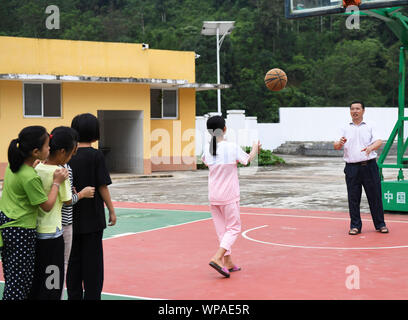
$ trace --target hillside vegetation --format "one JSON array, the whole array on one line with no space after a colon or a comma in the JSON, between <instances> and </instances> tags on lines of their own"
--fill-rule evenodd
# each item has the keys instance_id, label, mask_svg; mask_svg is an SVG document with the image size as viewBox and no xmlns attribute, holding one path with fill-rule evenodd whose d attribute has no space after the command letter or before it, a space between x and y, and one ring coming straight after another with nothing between
<instances>
[{"instance_id":1,"label":"hillside vegetation","mask_svg":"<svg viewBox=\"0 0 408 320\"><path fill-rule=\"evenodd\" d=\"M202 83L216 83L216 46L215 37L207 37L200 34L203 20L233 20L237 23L232 34L225 39L221 49L221 83L232 84L232 88L222 91L222 109L245 109L248 116L257 116L259 122L279 122L278 107L346 106L353 99L363 99L369 107L391 107L397 105L398 93L398 69L399 41L383 22L375 18L361 17L359 30L348 30L345 25L346 16L340 15L289 20L284 17L284 0L64 0L46 1L42 0L2 0L0 7L0 35L62 39L140 43L148 43L151 49L192 50L201 56L196 61L196 81ZM263 81L266 71L276 67L285 70L289 79L287 87L279 92L267 91ZM197 115L217 110L216 91L197 92ZM48 30L45 26L46 15L45 10L50 3L60 8L60 29Z\"/></svg>"}]
</instances>

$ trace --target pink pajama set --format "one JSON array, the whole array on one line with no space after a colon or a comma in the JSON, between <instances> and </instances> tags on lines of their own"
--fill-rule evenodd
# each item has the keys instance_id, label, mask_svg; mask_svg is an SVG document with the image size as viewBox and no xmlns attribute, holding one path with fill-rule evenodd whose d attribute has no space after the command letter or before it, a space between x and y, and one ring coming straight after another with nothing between
<instances>
[{"instance_id":1,"label":"pink pajama set","mask_svg":"<svg viewBox=\"0 0 408 320\"><path fill-rule=\"evenodd\" d=\"M233 143L225 141L222 141L217 144L217 156L212 156L207 149L202 158L203 161L209 168L208 189L210 208L216 231L221 247L227 250L226 255L231 255L231 248L241 231L240 210L239 202L240 200L240 192L238 174L237 161L245 165L249 162L249 154L245 153L240 147Z\"/></svg>"}]
</instances>

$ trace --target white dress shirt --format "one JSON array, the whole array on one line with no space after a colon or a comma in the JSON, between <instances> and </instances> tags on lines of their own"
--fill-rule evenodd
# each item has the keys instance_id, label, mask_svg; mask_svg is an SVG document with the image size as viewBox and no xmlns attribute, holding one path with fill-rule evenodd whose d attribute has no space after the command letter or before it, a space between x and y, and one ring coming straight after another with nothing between
<instances>
[{"instance_id":1,"label":"white dress shirt","mask_svg":"<svg viewBox=\"0 0 408 320\"><path fill-rule=\"evenodd\" d=\"M344 146L344 157L345 162L350 163L354 163L373 159L377 157L377 153L373 151L367 156L365 151L361 151L376 141L380 139L375 125L363 121L358 125L356 125L352 122L351 122L341 129L341 136L345 137L347 140Z\"/></svg>"}]
</instances>

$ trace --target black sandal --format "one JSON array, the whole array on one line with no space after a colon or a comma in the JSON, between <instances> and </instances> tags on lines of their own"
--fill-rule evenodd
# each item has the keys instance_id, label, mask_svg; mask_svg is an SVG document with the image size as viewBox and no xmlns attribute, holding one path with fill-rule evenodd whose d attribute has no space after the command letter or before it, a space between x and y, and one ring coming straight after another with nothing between
<instances>
[{"instance_id":1,"label":"black sandal","mask_svg":"<svg viewBox=\"0 0 408 320\"><path fill-rule=\"evenodd\" d=\"M362 232L357 228L351 228L349 231L349 235L356 235Z\"/></svg>"},{"instance_id":2,"label":"black sandal","mask_svg":"<svg viewBox=\"0 0 408 320\"><path fill-rule=\"evenodd\" d=\"M387 227L385 226L384 226L379 229L377 229L378 232L383 233L389 233L389 231Z\"/></svg>"}]
</instances>

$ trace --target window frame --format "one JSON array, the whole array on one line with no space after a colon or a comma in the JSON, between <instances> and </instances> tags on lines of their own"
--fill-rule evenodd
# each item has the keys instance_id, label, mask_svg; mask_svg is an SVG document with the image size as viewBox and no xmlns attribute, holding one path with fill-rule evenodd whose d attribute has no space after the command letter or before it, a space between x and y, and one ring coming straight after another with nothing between
<instances>
[{"instance_id":1,"label":"window frame","mask_svg":"<svg viewBox=\"0 0 408 320\"><path fill-rule=\"evenodd\" d=\"M161 117L159 118L154 118L150 116L151 118L149 119L154 120L175 120L179 119L179 90L178 88L174 89L160 88L152 88L149 90L160 90L162 91L161 100ZM163 116L164 112L164 96L163 91L175 91L176 93L176 116L174 117L165 117Z\"/></svg>"},{"instance_id":2,"label":"window frame","mask_svg":"<svg viewBox=\"0 0 408 320\"><path fill-rule=\"evenodd\" d=\"M62 83L57 81L41 82L43 81L25 81L21 84L23 84L22 96L23 100L23 117L26 118L43 118L58 119L62 118ZM60 116L44 116L44 84L59 84L60 86L60 106L59 110ZM25 103L26 105L25 96L25 85L27 84L40 84L41 86L41 115L26 115L26 108Z\"/></svg>"}]
</instances>

